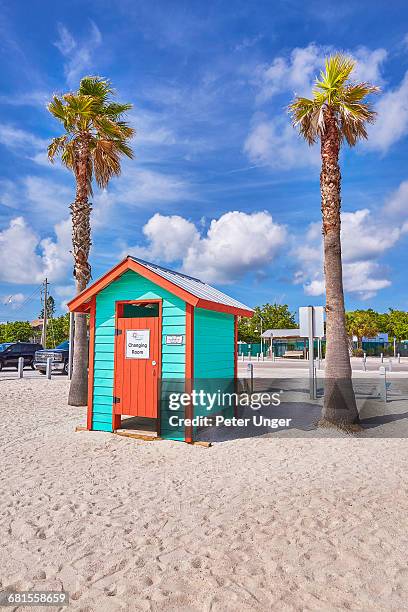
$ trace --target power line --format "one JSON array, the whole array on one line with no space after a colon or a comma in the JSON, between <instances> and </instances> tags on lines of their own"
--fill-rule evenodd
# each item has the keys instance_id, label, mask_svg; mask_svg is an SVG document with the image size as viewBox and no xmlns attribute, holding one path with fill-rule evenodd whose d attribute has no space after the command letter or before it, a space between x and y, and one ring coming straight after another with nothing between
<instances>
[{"instance_id":1,"label":"power line","mask_svg":"<svg viewBox=\"0 0 408 612\"><path fill-rule=\"evenodd\" d=\"M37 293L41 291L43 284L41 284L19 305L14 308L13 311L13 317L15 317L15 313L18 313L33 300ZM7 312L0 312L0 316L5 317L10 317L10 312L6 313Z\"/></svg>"}]
</instances>

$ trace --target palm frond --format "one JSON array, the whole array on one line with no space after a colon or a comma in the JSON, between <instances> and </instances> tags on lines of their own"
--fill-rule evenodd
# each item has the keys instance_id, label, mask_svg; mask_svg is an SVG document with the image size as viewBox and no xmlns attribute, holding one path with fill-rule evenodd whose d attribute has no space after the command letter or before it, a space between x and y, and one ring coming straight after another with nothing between
<instances>
[{"instance_id":1,"label":"palm frond","mask_svg":"<svg viewBox=\"0 0 408 612\"><path fill-rule=\"evenodd\" d=\"M110 81L98 77L88 76L81 80L79 90L75 92L69 92L59 97L55 95L47 108L64 126L66 134L52 141L48 149L49 158L52 162L56 155L60 153L62 163L77 175L77 145L87 146L89 152L87 172L87 189L88 195L92 195L92 182L94 177L99 187L106 187L111 178L120 174L120 160L122 156L133 157L133 152L129 144L130 139L134 136L135 130L131 127L122 118L125 113L132 108L131 104L118 103L109 99L113 91Z\"/></svg>"},{"instance_id":2,"label":"palm frond","mask_svg":"<svg viewBox=\"0 0 408 612\"><path fill-rule=\"evenodd\" d=\"M131 159L133 159L133 151L131 147L123 140L119 140L114 142L117 149L121 154L126 156Z\"/></svg>"},{"instance_id":3,"label":"palm frond","mask_svg":"<svg viewBox=\"0 0 408 612\"><path fill-rule=\"evenodd\" d=\"M59 137L54 138L49 145L47 150L48 158L51 163L54 163L56 156L64 151L68 138L67 134Z\"/></svg>"},{"instance_id":4,"label":"palm frond","mask_svg":"<svg viewBox=\"0 0 408 612\"><path fill-rule=\"evenodd\" d=\"M72 171L75 171L75 143L72 141L67 142L62 152L61 159L62 163L69 169Z\"/></svg>"},{"instance_id":5,"label":"palm frond","mask_svg":"<svg viewBox=\"0 0 408 612\"><path fill-rule=\"evenodd\" d=\"M132 109L133 105L124 103L123 104L112 102L104 106L103 110L103 114L113 119L118 119L126 112L131 109Z\"/></svg>"},{"instance_id":6,"label":"palm frond","mask_svg":"<svg viewBox=\"0 0 408 612\"><path fill-rule=\"evenodd\" d=\"M311 146L316 140L321 124L320 110L318 105L316 105L315 101L304 97L297 97L289 106L289 111L292 118L292 123L294 127L298 128L299 132L307 141Z\"/></svg>"},{"instance_id":7,"label":"palm frond","mask_svg":"<svg viewBox=\"0 0 408 612\"><path fill-rule=\"evenodd\" d=\"M66 112L74 116L90 116L96 110L97 106L97 101L92 96L88 95L82 95L66 94L64 98L66 102Z\"/></svg>"},{"instance_id":8,"label":"palm frond","mask_svg":"<svg viewBox=\"0 0 408 612\"><path fill-rule=\"evenodd\" d=\"M81 79L79 89L78 91L79 95L83 95L90 96L94 98L97 98L104 103L105 103L108 97L114 93L110 80L97 76L87 76Z\"/></svg>"},{"instance_id":9,"label":"palm frond","mask_svg":"<svg viewBox=\"0 0 408 612\"><path fill-rule=\"evenodd\" d=\"M119 176L121 172L119 153L114 141L107 139L95 139L91 153L93 161L96 182L100 188L106 188L113 175Z\"/></svg>"},{"instance_id":10,"label":"palm frond","mask_svg":"<svg viewBox=\"0 0 408 612\"><path fill-rule=\"evenodd\" d=\"M341 54L337 54L325 59L325 70L320 72L320 80L316 78L315 87L316 90L322 90L326 95L328 99L328 103L330 103L333 93L344 85L344 84L348 79L355 66L355 61L351 58Z\"/></svg>"},{"instance_id":11,"label":"palm frond","mask_svg":"<svg viewBox=\"0 0 408 612\"><path fill-rule=\"evenodd\" d=\"M366 124L374 122L376 114L367 100L368 95L378 92L379 88L366 82L355 84L348 81L355 65L355 61L351 58L341 54L337 54L325 59L325 69L320 72L320 80L316 79L312 99L297 97L289 106L293 124L309 144L313 144L318 138L324 134L327 111L331 110L330 114L336 122L340 139L344 139L353 147L360 138L367 138Z\"/></svg>"}]
</instances>

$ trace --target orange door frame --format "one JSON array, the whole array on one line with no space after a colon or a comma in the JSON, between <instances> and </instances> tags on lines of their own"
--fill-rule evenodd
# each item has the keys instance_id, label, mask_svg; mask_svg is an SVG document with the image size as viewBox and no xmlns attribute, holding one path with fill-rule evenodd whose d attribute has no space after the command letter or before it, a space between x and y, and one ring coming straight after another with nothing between
<instances>
[{"instance_id":1,"label":"orange door frame","mask_svg":"<svg viewBox=\"0 0 408 612\"><path fill-rule=\"evenodd\" d=\"M89 333L89 348L88 371L88 385L87 408L87 430L92 430L93 408L94 375L95 349L95 338L96 316L96 295L91 298L90 310Z\"/></svg>"},{"instance_id":2,"label":"orange door frame","mask_svg":"<svg viewBox=\"0 0 408 612\"><path fill-rule=\"evenodd\" d=\"M161 378L162 364L162 299L141 299L139 300L120 300L115 302L115 332L114 355L114 367L113 390L113 395L115 395L116 369L117 369L117 352L116 331L118 328L118 320L123 311L123 305L128 304L143 304L158 303L159 307L159 323L158 336L159 340L158 353L158 367L157 386ZM112 429L114 430L120 428L121 418L121 414L116 414L115 409L116 405L112 401ZM160 387L158 386L158 401L156 426L157 435L160 435Z\"/></svg>"},{"instance_id":3,"label":"orange door frame","mask_svg":"<svg viewBox=\"0 0 408 612\"><path fill-rule=\"evenodd\" d=\"M187 393L191 393L193 385L194 373L194 314L195 310L193 305L186 303L186 331L185 354L185 390ZM185 425L185 442L189 443L193 443L193 427L190 425ZM194 416L194 411L191 403L185 407L185 419L192 419Z\"/></svg>"}]
</instances>

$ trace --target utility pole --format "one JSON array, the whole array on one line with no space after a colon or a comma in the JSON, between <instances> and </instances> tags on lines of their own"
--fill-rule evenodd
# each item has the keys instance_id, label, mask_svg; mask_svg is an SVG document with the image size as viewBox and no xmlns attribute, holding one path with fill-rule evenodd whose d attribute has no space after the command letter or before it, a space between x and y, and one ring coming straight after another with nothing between
<instances>
[{"instance_id":1,"label":"utility pole","mask_svg":"<svg viewBox=\"0 0 408 612\"><path fill-rule=\"evenodd\" d=\"M44 285L44 291L43 296L44 294L43 309L43 323L42 330L41 343L44 348L46 348L46 341L47 321L47 317L48 295L48 282L47 278L45 278Z\"/></svg>"}]
</instances>

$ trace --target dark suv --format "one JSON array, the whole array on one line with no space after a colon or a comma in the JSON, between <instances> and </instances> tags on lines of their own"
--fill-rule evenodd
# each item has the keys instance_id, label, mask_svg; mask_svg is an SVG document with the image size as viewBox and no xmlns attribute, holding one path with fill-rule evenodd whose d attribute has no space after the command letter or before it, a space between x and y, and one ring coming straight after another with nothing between
<instances>
[{"instance_id":1,"label":"dark suv","mask_svg":"<svg viewBox=\"0 0 408 612\"><path fill-rule=\"evenodd\" d=\"M52 361L51 366L52 370L56 370L68 375L69 351L69 341L65 341L53 349L47 349L39 350L35 353L34 364L34 368L42 374L46 374L46 369L47 359L51 357Z\"/></svg>"},{"instance_id":2,"label":"dark suv","mask_svg":"<svg viewBox=\"0 0 408 612\"><path fill-rule=\"evenodd\" d=\"M24 357L24 366L31 366L34 370L34 358L36 351L41 350L42 349L42 345L38 343L18 342L14 343L0 343L0 371L5 367L18 367L18 361L20 357Z\"/></svg>"}]
</instances>

